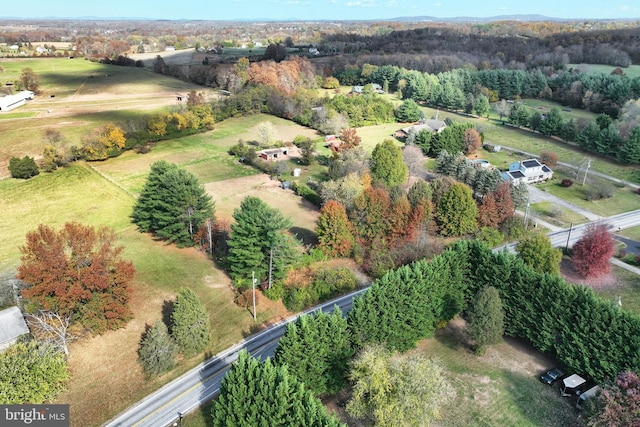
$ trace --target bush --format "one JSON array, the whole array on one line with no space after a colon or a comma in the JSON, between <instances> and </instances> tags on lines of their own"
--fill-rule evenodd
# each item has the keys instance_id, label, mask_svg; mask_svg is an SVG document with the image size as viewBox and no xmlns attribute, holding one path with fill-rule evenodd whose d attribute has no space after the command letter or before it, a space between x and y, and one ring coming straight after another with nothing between
<instances>
[{"instance_id":1,"label":"bush","mask_svg":"<svg viewBox=\"0 0 640 427\"><path fill-rule=\"evenodd\" d=\"M586 200L591 201L612 198L615 194L615 187L608 183L604 182L594 182L591 187L586 190L585 195Z\"/></svg>"},{"instance_id":2,"label":"bush","mask_svg":"<svg viewBox=\"0 0 640 427\"><path fill-rule=\"evenodd\" d=\"M291 189L298 195L304 198L312 203L317 206L321 206L322 202L321 198L316 191L304 184L298 183L294 181L291 185Z\"/></svg>"},{"instance_id":3,"label":"bush","mask_svg":"<svg viewBox=\"0 0 640 427\"><path fill-rule=\"evenodd\" d=\"M317 297L309 287L302 287L298 288L294 287L285 288L283 299L283 303L288 310L294 312L299 312L315 303L317 301Z\"/></svg>"},{"instance_id":4,"label":"bush","mask_svg":"<svg viewBox=\"0 0 640 427\"><path fill-rule=\"evenodd\" d=\"M326 300L340 293L353 290L356 288L357 282L355 275L349 268L343 267L335 269L324 268L315 272L311 288L314 294L316 294L319 300L322 301Z\"/></svg>"},{"instance_id":5,"label":"bush","mask_svg":"<svg viewBox=\"0 0 640 427\"><path fill-rule=\"evenodd\" d=\"M546 151L542 151L540 155L540 162L544 164L551 168L554 168L557 164L558 158L557 154L550 152Z\"/></svg>"},{"instance_id":6,"label":"bush","mask_svg":"<svg viewBox=\"0 0 640 427\"><path fill-rule=\"evenodd\" d=\"M568 178L566 178L561 181L561 186L567 188L571 187L573 185L574 181Z\"/></svg>"},{"instance_id":7,"label":"bush","mask_svg":"<svg viewBox=\"0 0 640 427\"><path fill-rule=\"evenodd\" d=\"M24 179L28 179L39 174L39 169L33 158L25 156L21 159L16 157L13 157L10 159L8 168L11 174L12 178Z\"/></svg>"}]
</instances>

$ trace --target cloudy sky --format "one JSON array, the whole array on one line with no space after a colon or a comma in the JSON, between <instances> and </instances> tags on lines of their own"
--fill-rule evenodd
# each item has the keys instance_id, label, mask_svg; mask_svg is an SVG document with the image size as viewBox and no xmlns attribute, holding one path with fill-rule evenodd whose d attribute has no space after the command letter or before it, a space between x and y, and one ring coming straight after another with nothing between
<instances>
[{"instance_id":1,"label":"cloudy sky","mask_svg":"<svg viewBox=\"0 0 640 427\"><path fill-rule=\"evenodd\" d=\"M441 18L466 16L471 17L486 17L519 14L537 14L560 18L640 18L640 0L535 0L531 1L515 0L308 0L109 0L21 0L6 5L2 9L0 16L28 18L55 17L67 18L86 17L112 18L121 17L158 19L253 20L269 19L274 20L296 19L307 20L351 20L386 19L409 16L430 16Z\"/></svg>"}]
</instances>

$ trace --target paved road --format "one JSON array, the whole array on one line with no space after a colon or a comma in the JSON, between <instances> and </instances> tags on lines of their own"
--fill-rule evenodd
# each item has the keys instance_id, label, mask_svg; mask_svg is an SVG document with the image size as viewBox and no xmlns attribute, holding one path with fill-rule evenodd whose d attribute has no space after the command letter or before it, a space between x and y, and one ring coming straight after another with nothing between
<instances>
[{"instance_id":1,"label":"paved road","mask_svg":"<svg viewBox=\"0 0 640 427\"><path fill-rule=\"evenodd\" d=\"M556 196L531 185L528 185L529 197L530 203L536 203L544 201L550 202L555 205L560 206L580 214L590 221L596 221L603 218L602 217Z\"/></svg>"},{"instance_id":2,"label":"paved road","mask_svg":"<svg viewBox=\"0 0 640 427\"><path fill-rule=\"evenodd\" d=\"M548 233L549 239L554 247L562 247L571 246L583 236L586 228L589 223L585 223L566 229ZM640 209L600 219L604 223L610 225L612 231L615 232L624 229L640 225ZM508 252L515 253L516 242L511 244L503 246L493 249L497 251L506 249Z\"/></svg>"},{"instance_id":3,"label":"paved road","mask_svg":"<svg viewBox=\"0 0 640 427\"><path fill-rule=\"evenodd\" d=\"M105 424L104 427L161 427L170 426L177 422L180 414L187 414L210 400L218 393L221 382L230 366L237 359L239 350L245 349L251 353L254 357L265 358L273 355L278 342L285 330L287 324L295 320L299 316L292 316L284 321L248 338L232 348L228 349L205 362L143 399L112 420ZM335 304L345 313L351 309L353 299L367 290L366 288L328 302L305 312L309 313L318 311L331 312Z\"/></svg>"}]
</instances>

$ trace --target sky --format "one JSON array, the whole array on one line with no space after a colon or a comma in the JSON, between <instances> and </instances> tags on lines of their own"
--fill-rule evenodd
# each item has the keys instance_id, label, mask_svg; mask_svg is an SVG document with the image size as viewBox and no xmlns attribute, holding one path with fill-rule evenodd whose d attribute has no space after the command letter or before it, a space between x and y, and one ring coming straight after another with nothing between
<instances>
[{"instance_id":1,"label":"sky","mask_svg":"<svg viewBox=\"0 0 640 427\"><path fill-rule=\"evenodd\" d=\"M53 17L60 18L94 17L99 18L124 18L230 20L286 20L290 19L309 20L358 20L387 19L412 16L431 16L439 18L461 17L486 17L521 14L538 14L550 17L570 19L605 19L640 18L640 1L635 0L349 0L139 0L22 0L5 6L0 13L6 17L33 18Z\"/></svg>"}]
</instances>

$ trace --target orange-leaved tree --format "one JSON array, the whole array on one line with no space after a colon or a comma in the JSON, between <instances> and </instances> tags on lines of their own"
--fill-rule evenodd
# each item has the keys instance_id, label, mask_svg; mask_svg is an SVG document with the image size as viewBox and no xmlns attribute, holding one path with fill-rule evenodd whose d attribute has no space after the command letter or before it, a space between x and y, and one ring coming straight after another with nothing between
<instances>
[{"instance_id":1,"label":"orange-leaved tree","mask_svg":"<svg viewBox=\"0 0 640 427\"><path fill-rule=\"evenodd\" d=\"M99 333L121 327L131 318L131 312L128 306L129 298L129 285L135 274L134 264L121 258L123 247L115 245L116 237L114 232L105 227L96 228L75 222L66 223L59 232L41 223L35 231L27 233L25 245L20 248L22 264L18 268L18 278L24 282L26 287L22 292L22 296L30 300L33 309L41 309L57 313L61 316L71 316L72 321L80 323L95 333Z\"/></svg>"},{"instance_id":2,"label":"orange-leaved tree","mask_svg":"<svg viewBox=\"0 0 640 427\"><path fill-rule=\"evenodd\" d=\"M586 277L595 277L610 272L610 260L615 250L614 242L611 234L608 225L600 223L592 223L586 226L586 230L582 238L576 242L572 249L572 260L577 271Z\"/></svg>"},{"instance_id":3,"label":"orange-leaved tree","mask_svg":"<svg viewBox=\"0 0 640 427\"><path fill-rule=\"evenodd\" d=\"M322 252L329 256L336 257L334 256L346 257L350 256L355 242L354 235L354 228L347 216L346 210L342 203L334 200L329 200L324 205L321 211L316 229L316 234L319 242L318 247Z\"/></svg>"}]
</instances>

